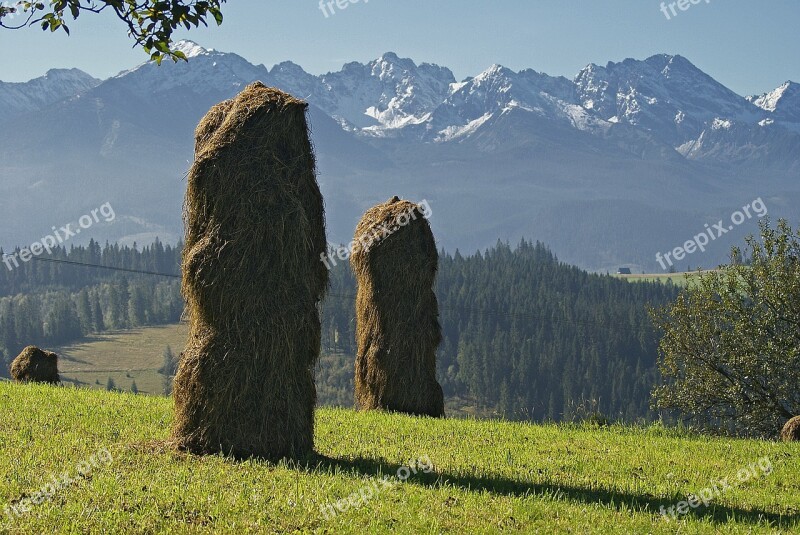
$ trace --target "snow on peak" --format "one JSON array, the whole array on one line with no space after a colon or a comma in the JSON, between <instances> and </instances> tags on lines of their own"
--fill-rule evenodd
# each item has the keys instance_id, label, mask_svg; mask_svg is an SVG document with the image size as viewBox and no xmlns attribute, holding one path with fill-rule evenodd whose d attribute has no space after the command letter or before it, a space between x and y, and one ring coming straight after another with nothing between
<instances>
[{"instance_id":1,"label":"snow on peak","mask_svg":"<svg viewBox=\"0 0 800 535\"><path fill-rule=\"evenodd\" d=\"M790 81L788 81L772 91L761 95L748 96L747 100L757 107L765 111L770 118L783 124L793 130L800 132L800 84Z\"/></svg>"},{"instance_id":2,"label":"snow on peak","mask_svg":"<svg viewBox=\"0 0 800 535\"><path fill-rule=\"evenodd\" d=\"M657 54L644 60L626 59L619 63L610 62L606 67L589 66L578 73L574 80L580 105L607 121L614 117L619 122L643 128L660 136L662 140L677 146L697 137L714 120L754 123L761 118L762 114L741 97L709 76L681 55ZM719 129L728 128L721 122L716 124Z\"/></svg>"},{"instance_id":3,"label":"snow on peak","mask_svg":"<svg viewBox=\"0 0 800 535\"><path fill-rule=\"evenodd\" d=\"M510 70L499 64L494 64L474 78L480 81L501 76L505 76L512 75L513 71Z\"/></svg>"},{"instance_id":4,"label":"snow on peak","mask_svg":"<svg viewBox=\"0 0 800 535\"><path fill-rule=\"evenodd\" d=\"M191 58L207 54L211 51L206 49L194 42L189 40L181 40L174 44L174 49L183 53L187 58Z\"/></svg>"},{"instance_id":5,"label":"snow on peak","mask_svg":"<svg viewBox=\"0 0 800 535\"><path fill-rule=\"evenodd\" d=\"M3 112L0 122L26 112L34 111L45 106L64 99L76 97L97 86L101 81L78 69L52 69L42 76L22 83L8 83L0 81L0 108Z\"/></svg>"},{"instance_id":6,"label":"snow on peak","mask_svg":"<svg viewBox=\"0 0 800 535\"><path fill-rule=\"evenodd\" d=\"M732 123L730 120L722 119L717 117L713 121L711 126L713 130L719 130L723 129L728 130L732 127Z\"/></svg>"},{"instance_id":7,"label":"snow on peak","mask_svg":"<svg viewBox=\"0 0 800 535\"><path fill-rule=\"evenodd\" d=\"M748 100L757 106L767 111L773 112L777 109L780 102L784 97L788 97L794 93L800 93L800 84L788 81L783 84L774 90L759 96L751 96L747 97Z\"/></svg>"}]
</instances>

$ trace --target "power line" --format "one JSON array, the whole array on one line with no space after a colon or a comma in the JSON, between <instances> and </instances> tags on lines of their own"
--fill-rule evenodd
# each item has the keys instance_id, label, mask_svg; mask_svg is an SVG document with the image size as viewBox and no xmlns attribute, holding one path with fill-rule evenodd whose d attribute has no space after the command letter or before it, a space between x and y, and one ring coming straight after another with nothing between
<instances>
[{"instance_id":1,"label":"power line","mask_svg":"<svg viewBox=\"0 0 800 535\"><path fill-rule=\"evenodd\" d=\"M43 262L55 263L103 269L137 274L141 274L174 278L181 278L181 276L179 275L142 270L138 270L109 266L99 265L59 259L35 257L32 257L32 260ZM11 257L15 255L4 254L3 256Z\"/></svg>"}]
</instances>

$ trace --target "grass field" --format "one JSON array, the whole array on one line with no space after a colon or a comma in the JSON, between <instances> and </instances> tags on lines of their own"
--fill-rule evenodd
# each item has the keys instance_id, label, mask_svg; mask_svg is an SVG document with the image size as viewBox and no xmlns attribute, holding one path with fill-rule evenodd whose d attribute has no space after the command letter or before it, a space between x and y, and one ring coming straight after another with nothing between
<instances>
[{"instance_id":1,"label":"grass field","mask_svg":"<svg viewBox=\"0 0 800 535\"><path fill-rule=\"evenodd\" d=\"M189 326L182 324L164 326L150 327L134 330L107 333L91 336L84 342L52 349L59 355L59 369L63 381L90 388L105 389L109 377L113 379L118 388L127 391L134 380L140 392L160 395L163 391L163 378L157 371L163 364L163 351L168 344L177 355L184 349Z\"/></svg>"},{"instance_id":2,"label":"grass field","mask_svg":"<svg viewBox=\"0 0 800 535\"><path fill-rule=\"evenodd\" d=\"M120 331L91 336L83 342L52 349L59 355L59 370L63 382L84 388L105 390L109 376L120 390L129 391L134 380L140 394L163 395L163 376L157 373L163 362L163 351L168 344L176 355L184 348L189 328L185 323L165 326L147 327L129 331ZM477 409L474 400L454 398L447 398L446 403L447 414L456 417L492 417L496 415ZM352 365L354 359L353 355L331 354L321 354L320 365L336 369L338 373L353 374ZM343 406L352 406L353 400L352 392L337 401L326 398L320 390L320 404Z\"/></svg>"},{"instance_id":3,"label":"grass field","mask_svg":"<svg viewBox=\"0 0 800 535\"><path fill-rule=\"evenodd\" d=\"M358 413L340 409L318 409L316 436L318 456L299 463L272 464L258 460L237 461L217 455L205 458L179 455L163 447L171 421L171 399L161 397L139 396L82 389L0 383L0 471L0 529L15 533L378 533L389 532L408 533L788 533L800 531L800 445L703 437L661 428L539 426L491 421L423 419L379 413ZM730 485L708 502L673 520L659 512L715 484L725 477ZM737 473L752 466L748 480L739 483ZM760 459L769 461L770 472L756 467ZM40 492L56 475L61 481ZM94 468L80 462L99 459Z\"/></svg>"}]
</instances>

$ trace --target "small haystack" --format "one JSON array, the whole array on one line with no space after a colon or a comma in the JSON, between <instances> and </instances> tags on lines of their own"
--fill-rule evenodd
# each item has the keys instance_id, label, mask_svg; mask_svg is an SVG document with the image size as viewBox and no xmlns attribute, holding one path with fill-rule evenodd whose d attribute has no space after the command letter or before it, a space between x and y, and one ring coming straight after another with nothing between
<instances>
[{"instance_id":1,"label":"small haystack","mask_svg":"<svg viewBox=\"0 0 800 535\"><path fill-rule=\"evenodd\" d=\"M784 426L780 435L782 440L787 442L791 442L800 441L800 416L796 416L788 421Z\"/></svg>"},{"instance_id":2,"label":"small haystack","mask_svg":"<svg viewBox=\"0 0 800 535\"><path fill-rule=\"evenodd\" d=\"M441 341L441 329L438 319L438 304L433 288L438 266L438 255L433 234L426 218L430 214L421 206L395 197L366 211L357 227L350 260L358 284L356 310L358 347L355 368L356 401L361 410L380 409L436 417L444 416L443 391L436 379L436 350Z\"/></svg>"},{"instance_id":3,"label":"small haystack","mask_svg":"<svg viewBox=\"0 0 800 535\"><path fill-rule=\"evenodd\" d=\"M11 378L18 382L30 382L37 383L58 384L60 380L58 369L58 357L55 353L43 350L33 346L28 346L14 359L10 367Z\"/></svg>"},{"instance_id":4,"label":"small haystack","mask_svg":"<svg viewBox=\"0 0 800 535\"><path fill-rule=\"evenodd\" d=\"M213 107L197 127L195 161L189 173L185 207L186 241L183 254L183 289L191 332L174 381L175 421L172 436L176 446L198 454L216 453L272 459L303 456L313 451L313 423L316 394L313 371L320 351L320 321L317 305L327 289L328 273L321 259L326 250L323 201L315 176L315 163L306 120L307 104L285 93L256 82L232 100Z\"/></svg>"}]
</instances>

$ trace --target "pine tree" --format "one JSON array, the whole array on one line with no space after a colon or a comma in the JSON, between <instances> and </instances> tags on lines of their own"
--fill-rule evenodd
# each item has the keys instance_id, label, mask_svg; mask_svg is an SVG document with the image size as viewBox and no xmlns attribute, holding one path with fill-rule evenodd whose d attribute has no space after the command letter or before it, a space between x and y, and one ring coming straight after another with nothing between
<instances>
[{"instance_id":1,"label":"pine tree","mask_svg":"<svg viewBox=\"0 0 800 535\"><path fill-rule=\"evenodd\" d=\"M83 333L86 334L92 332L94 328L92 309L90 302L88 289L84 288L79 293L77 301L77 312L81 325Z\"/></svg>"},{"instance_id":2,"label":"pine tree","mask_svg":"<svg viewBox=\"0 0 800 535\"><path fill-rule=\"evenodd\" d=\"M93 292L92 307L92 323L94 332L104 332L106 328L103 316L103 311L100 303L99 296L99 292Z\"/></svg>"},{"instance_id":3,"label":"pine tree","mask_svg":"<svg viewBox=\"0 0 800 535\"><path fill-rule=\"evenodd\" d=\"M133 327L142 326L146 324L145 301L143 293L139 286L134 286L130 292L130 297L128 305L128 314L129 324Z\"/></svg>"}]
</instances>

